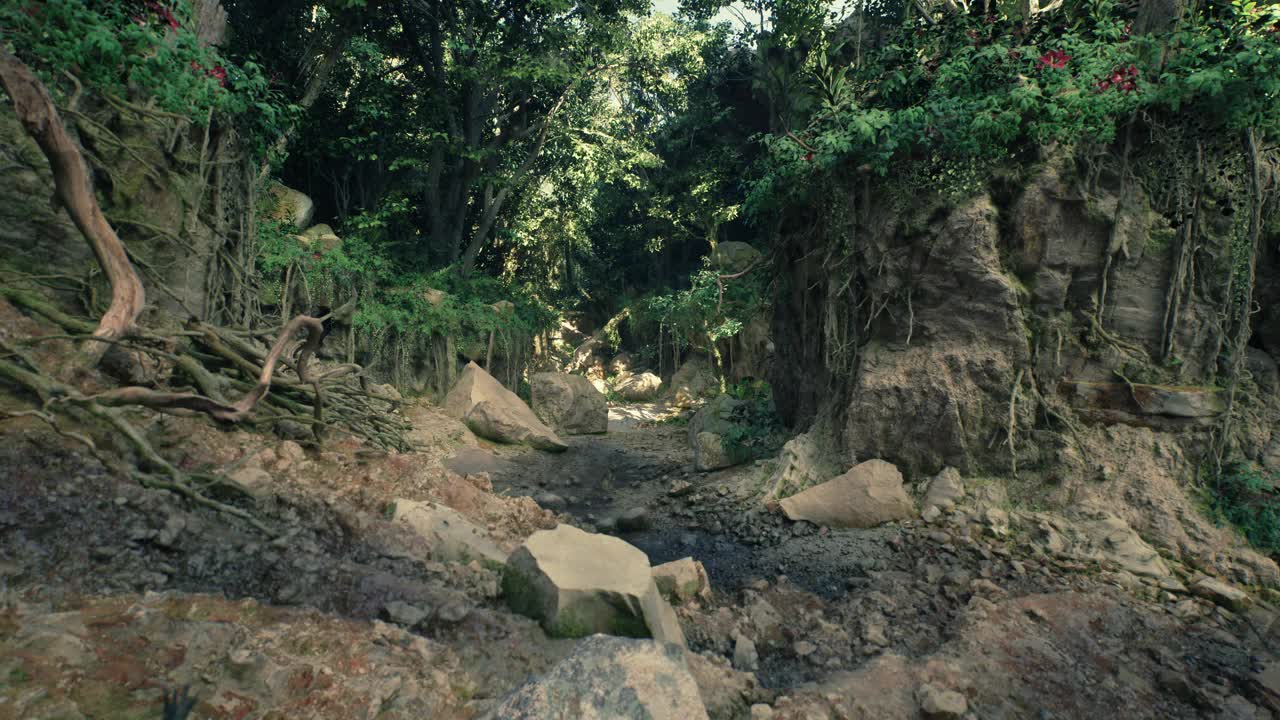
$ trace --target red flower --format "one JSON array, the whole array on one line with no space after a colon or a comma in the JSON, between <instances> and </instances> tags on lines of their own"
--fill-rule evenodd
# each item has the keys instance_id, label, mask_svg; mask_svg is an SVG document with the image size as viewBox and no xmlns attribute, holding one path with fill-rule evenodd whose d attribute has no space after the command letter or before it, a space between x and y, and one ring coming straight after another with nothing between
<instances>
[{"instance_id":1,"label":"red flower","mask_svg":"<svg viewBox=\"0 0 1280 720\"><path fill-rule=\"evenodd\" d=\"M145 9L156 19L173 29L178 29L179 25L170 8L161 3L159 0L144 0L143 4ZM140 18L135 16L134 20L141 24L145 24Z\"/></svg>"},{"instance_id":2,"label":"red flower","mask_svg":"<svg viewBox=\"0 0 1280 720\"><path fill-rule=\"evenodd\" d=\"M804 157L805 161L808 162L812 162L814 158L814 153L812 152L808 152Z\"/></svg>"},{"instance_id":3,"label":"red flower","mask_svg":"<svg viewBox=\"0 0 1280 720\"><path fill-rule=\"evenodd\" d=\"M1040 68L1064 69L1073 57L1060 50L1052 50L1041 56L1038 61Z\"/></svg>"},{"instance_id":4,"label":"red flower","mask_svg":"<svg viewBox=\"0 0 1280 720\"><path fill-rule=\"evenodd\" d=\"M1126 93L1130 93L1138 90L1138 81L1140 73L1137 67L1131 64L1126 68L1117 68L1108 76L1098 81L1095 85L1101 93L1113 88Z\"/></svg>"}]
</instances>

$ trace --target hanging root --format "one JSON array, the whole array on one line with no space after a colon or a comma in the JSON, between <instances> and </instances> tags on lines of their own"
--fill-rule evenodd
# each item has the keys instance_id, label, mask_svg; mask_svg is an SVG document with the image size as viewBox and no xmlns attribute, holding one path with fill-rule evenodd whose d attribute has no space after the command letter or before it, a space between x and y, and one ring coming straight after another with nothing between
<instances>
[{"instance_id":1,"label":"hanging root","mask_svg":"<svg viewBox=\"0 0 1280 720\"><path fill-rule=\"evenodd\" d=\"M90 245L111 286L112 302L93 333L94 337L113 339L130 335L145 304L145 294L141 282L133 268L123 244L103 215L96 200L87 167L76 142L70 137L45 87L22 61L10 53L0 43L0 83L10 98L19 121L45 154L52 171L57 197ZM101 344L87 342L82 360L89 365L96 364L105 349Z\"/></svg>"}]
</instances>

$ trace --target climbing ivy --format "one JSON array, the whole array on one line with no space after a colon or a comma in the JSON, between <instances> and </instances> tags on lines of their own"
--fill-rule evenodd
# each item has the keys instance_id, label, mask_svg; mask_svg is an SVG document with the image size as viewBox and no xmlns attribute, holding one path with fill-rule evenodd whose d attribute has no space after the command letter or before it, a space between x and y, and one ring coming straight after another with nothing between
<instances>
[{"instance_id":1,"label":"climbing ivy","mask_svg":"<svg viewBox=\"0 0 1280 720\"><path fill-rule=\"evenodd\" d=\"M70 97L88 88L117 106L142 101L145 111L161 111L203 126L213 117L234 121L260 152L280 134L294 111L257 65L251 61L235 62L199 41L189 0L107 0L101 3L84 0L19 0L0 4L0 38L37 71L45 82Z\"/></svg>"},{"instance_id":2,"label":"climbing ivy","mask_svg":"<svg viewBox=\"0 0 1280 720\"><path fill-rule=\"evenodd\" d=\"M1235 463L1226 466L1215 478L1211 478L1213 492L1210 499L1211 509L1218 517L1235 527L1257 548L1271 554L1280 553L1280 498L1276 494L1277 483L1280 479L1271 474L1265 473L1256 466L1248 463Z\"/></svg>"},{"instance_id":3,"label":"climbing ivy","mask_svg":"<svg viewBox=\"0 0 1280 720\"><path fill-rule=\"evenodd\" d=\"M808 94L801 106L812 108L803 127L762 137L769 153L749 196L748 208L758 213L810 194L821 177L844 168L856 168L886 177L904 166L933 165L945 176L949 165L967 169L975 162L989 166L1021 148L1082 141L1111 142L1120 126L1142 112L1191 114L1207 126L1226 133L1251 128L1270 138L1280 133L1280 76L1266 68L1280 67L1280 7L1243 2L1194 18L1172 33L1139 35L1111 0L1093 0L1064 27L1045 23L1029 26L1016 17L959 15L927 30L909 23L894 31L889 42L859 64L836 61L846 53L837 28L828 29L808 63Z\"/></svg>"}]
</instances>

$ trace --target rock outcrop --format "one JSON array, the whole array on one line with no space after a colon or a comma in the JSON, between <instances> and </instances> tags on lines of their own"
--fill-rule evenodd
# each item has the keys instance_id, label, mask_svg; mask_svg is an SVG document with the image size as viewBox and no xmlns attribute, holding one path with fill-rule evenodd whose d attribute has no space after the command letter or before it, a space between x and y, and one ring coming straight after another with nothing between
<instances>
[{"instance_id":1,"label":"rock outcrop","mask_svg":"<svg viewBox=\"0 0 1280 720\"><path fill-rule=\"evenodd\" d=\"M914 514L914 507L903 487L901 474L894 465L876 458L857 465L841 476L780 501L782 510L791 520L804 520L823 526L847 528L869 528L891 521L907 519Z\"/></svg>"},{"instance_id":2,"label":"rock outcrop","mask_svg":"<svg viewBox=\"0 0 1280 720\"><path fill-rule=\"evenodd\" d=\"M493 720L704 720L708 717L696 683L679 648L650 641L594 635L581 641L570 656L555 666L544 676L522 687L506 698L489 717Z\"/></svg>"},{"instance_id":3,"label":"rock outcrop","mask_svg":"<svg viewBox=\"0 0 1280 720\"><path fill-rule=\"evenodd\" d=\"M633 637L651 637L662 642L684 646L683 633L672 608L662 597L655 582L645 553L618 538L586 532L562 523L554 529L536 532L508 558L502 582L504 596L513 610L540 621L547 632L560 637L580 637L596 633Z\"/></svg>"},{"instance_id":4,"label":"rock outcrop","mask_svg":"<svg viewBox=\"0 0 1280 720\"><path fill-rule=\"evenodd\" d=\"M762 501L767 503L824 482L841 473L833 459L829 458L822 448L820 443L812 433L801 433L785 443L778 457L776 468L767 485L768 489Z\"/></svg>"},{"instance_id":5,"label":"rock outcrop","mask_svg":"<svg viewBox=\"0 0 1280 720\"><path fill-rule=\"evenodd\" d=\"M606 398L584 376L560 373L536 373L531 376L530 381L533 412L555 431L571 435L605 433L608 426L608 410Z\"/></svg>"},{"instance_id":6,"label":"rock outcrop","mask_svg":"<svg viewBox=\"0 0 1280 720\"><path fill-rule=\"evenodd\" d=\"M558 452L568 447L550 428L546 426L518 396L505 388L473 361L467 365L456 384L445 399L443 406L446 414L461 420L478 436L501 442L527 445L539 449Z\"/></svg>"}]
</instances>

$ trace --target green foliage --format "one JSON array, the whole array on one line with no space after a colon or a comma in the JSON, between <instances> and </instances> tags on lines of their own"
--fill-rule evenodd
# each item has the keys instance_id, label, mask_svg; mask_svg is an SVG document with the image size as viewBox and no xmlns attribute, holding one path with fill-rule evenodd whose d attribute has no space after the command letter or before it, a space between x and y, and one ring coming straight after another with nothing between
<instances>
[{"instance_id":1,"label":"green foliage","mask_svg":"<svg viewBox=\"0 0 1280 720\"><path fill-rule=\"evenodd\" d=\"M462 275L451 267L427 272L398 261L385 231L396 224L395 217L409 210L402 201L391 201L374 212L360 215L346 225L341 245L327 251L310 246L283 224L265 220L258 227L259 246L258 267L266 283L266 303L280 305L286 277L293 293L306 292L308 304L336 307L352 299L359 299L351 324L362 333L375 338L396 337L402 343L415 337L448 336L464 347L485 343L492 331L506 338L528 337L554 326L557 315L528 291L493 278Z\"/></svg>"},{"instance_id":2,"label":"green foliage","mask_svg":"<svg viewBox=\"0 0 1280 720\"><path fill-rule=\"evenodd\" d=\"M283 130L291 112L255 62L234 63L214 49L202 45L195 32L191 8L187 0L109 0L101 3L84 0L20 0L0 4L0 27L5 28L4 40L54 88L68 93L79 91L70 78L75 77L80 86L117 101L142 95L154 108L186 118L199 126L215 117L236 123L261 150Z\"/></svg>"},{"instance_id":3,"label":"green foliage","mask_svg":"<svg viewBox=\"0 0 1280 720\"><path fill-rule=\"evenodd\" d=\"M1273 474L1266 473L1251 463L1235 463L1224 467L1218 477L1213 481L1210 507L1215 514L1238 529L1254 547L1270 554L1280 553L1280 498L1275 491L1280 479Z\"/></svg>"},{"instance_id":4,"label":"green foliage","mask_svg":"<svg viewBox=\"0 0 1280 720\"><path fill-rule=\"evenodd\" d=\"M807 63L811 83L807 96L796 101L809 110L793 135L773 134L763 138L770 156L751 192L750 205L757 213L810 191L815 181L842 168L860 168L885 177L913 164L990 163L1026 147L1082 141L1110 142L1119 126L1140 113L1190 113L1219 133L1253 127L1266 137L1280 135L1280 76L1266 68L1280 67L1279 7L1218 10L1226 17L1198 16L1175 32L1163 35L1131 35L1125 19L1110 0L1093 0L1064 27L1043 23L1027 26L1010 17L957 16L929 29L904 24L883 47L858 62L849 62L839 27L828 28Z\"/></svg>"},{"instance_id":5,"label":"green foliage","mask_svg":"<svg viewBox=\"0 0 1280 720\"><path fill-rule=\"evenodd\" d=\"M715 343L736 335L751 318L765 311L767 300L767 275L762 269L755 269L740 277L724 280L719 271L708 267L691 276L691 288L668 293L651 294L639 300L630 307L635 331L642 336L656 336L655 330L667 333L683 348L691 348L711 352Z\"/></svg>"},{"instance_id":6,"label":"green foliage","mask_svg":"<svg viewBox=\"0 0 1280 720\"><path fill-rule=\"evenodd\" d=\"M744 459L755 459L775 456L784 442L784 427L774 408L771 387L766 381L757 380L743 382L731 385L726 389L726 395L742 402L735 406L731 414L732 426L721 436L725 449L731 456Z\"/></svg>"}]
</instances>

